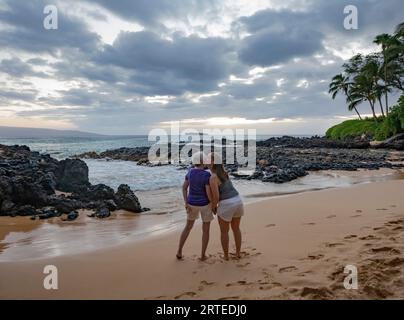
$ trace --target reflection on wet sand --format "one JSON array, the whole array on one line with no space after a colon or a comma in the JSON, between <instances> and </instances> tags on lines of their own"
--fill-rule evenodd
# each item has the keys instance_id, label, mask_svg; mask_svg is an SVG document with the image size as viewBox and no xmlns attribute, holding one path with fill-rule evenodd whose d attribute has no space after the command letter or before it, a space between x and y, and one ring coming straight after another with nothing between
<instances>
[{"instance_id":1,"label":"reflection on wet sand","mask_svg":"<svg viewBox=\"0 0 404 320\"><path fill-rule=\"evenodd\" d=\"M179 188L166 188L152 191L138 191L137 194L142 204L153 209L145 214L135 214L121 210L113 213L109 219L97 219L88 217L89 211L82 210L78 219L71 222L65 222L58 218L31 221L28 217L0 217L0 261L13 261L74 254L101 249L122 244L141 239L172 230L183 224L184 216L181 192ZM346 187L354 184L399 179L404 179L404 171L383 169L376 171L366 171L344 172L337 171L317 172L291 182L279 185L257 181L234 180L234 183L247 203L258 201L264 198L337 187Z\"/></svg>"},{"instance_id":2,"label":"reflection on wet sand","mask_svg":"<svg viewBox=\"0 0 404 320\"><path fill-rule=\"evenodd\" d=\"M41 221L36 220L32 221L27 217L1 217L0 235L1 247L0 261L21 260L72 254L88 251L91 251L124 243L128 241L140 238L146 234L150 234L164 231L169 229L171 224L168 216L153 216L144 217L120 210L113 213L110 218L104 219L96 219L88 217L89 211L81 210L79 218L75 221L69 222L62 221L60 217Z\"/></svg>"}]
</instances>

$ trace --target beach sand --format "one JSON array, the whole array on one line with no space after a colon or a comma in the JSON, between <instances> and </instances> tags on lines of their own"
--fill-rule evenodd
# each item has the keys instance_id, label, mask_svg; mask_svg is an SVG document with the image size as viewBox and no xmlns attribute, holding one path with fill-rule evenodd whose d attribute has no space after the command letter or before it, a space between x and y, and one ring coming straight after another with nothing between
<instances>
[{"instance_id":1,"label":"beach sand","mask_svg":"<svg viewBox=\"0 0 404 320\"><path fill-rule=\"evenodd\" d=\"M185 260L177 262L175 255L179 234L178 230L145 240L84 254L15 262L0 262L0 299L236 299L404 299L404 180L395 180L356 185L351 187L303 193L268 199L247 205L241 225L243 236L243 256L241 260L222 261L217 221L212 222L211 241L208 249L209 259L203 263L198 260L200 249L201 226L198 220L184 249ZM55 265L58 269L58 290L45 290L43 286L43 270L46 265ZM355 265L358 270L359 290L346 290L342 284L346 276L343 272L346 265Z\"/></svg>"}]
</instances>

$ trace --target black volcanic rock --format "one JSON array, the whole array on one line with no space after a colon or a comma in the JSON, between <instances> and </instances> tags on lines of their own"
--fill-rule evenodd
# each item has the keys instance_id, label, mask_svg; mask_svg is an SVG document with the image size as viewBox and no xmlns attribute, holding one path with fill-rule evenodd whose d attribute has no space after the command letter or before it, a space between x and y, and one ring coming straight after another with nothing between
<instances>
[{"instance_id":1,"label":"black volcanic rock","mask_svg":"<svg viewBox=\"0 0 404 320\"><path fill-rule=\"evenodd\" d=\"M400 150L404 150L404 133L400 133L402 134L398 134L374 146L374 148L382 148Z\"/></svg>"},{"instance_id":2,"label":"black volcanic rock","mask_svg":"<svg viewBox=\"0 0 404 320\"><path fill-rule=\"evenodd\" d=\"M96 185L92 185L88 187L86 191L85 191L80 194L80 198L92 201L101 200L113 200L114 198L114 190L108 186L107 186L103 184L98 184Z\"/></svg>"},{"instance_id":3,"label":"black volcanic rock","mask_svg":"<svg viewBox=\"0 0 404 320\"><path fill-rule=\"evenodd\" d=\"M281 137L273 137L264 141L257 141L257 147L272 147L303 148L323 148L346 149L365 149L370 147L370 141L368 140L355 139L347 140L334 140L323 137L315 136L309 138L304 137L300 138L288 136Z\"/></svg>"},{"instance_id":4,"label":"black volcanic rock","mask_svg":"<svg viewBox=\"0 0 404 320\"><path fill-rule=\"evenodd\" d=\"M117 205L120 209L122 209L137 213L142 212L142 208L141 207L138 199L128 185L124 184L121 184L118 188L118 190L115 195L115 201Z\"/></svg>"},{"instance_id":5,"label":"black volcanic rock","mask_svg":"<svg viewBox=\"0 0 404 320\"><path fill-rule=\"evenodd\" d=\"M141 212L142 209L137 198L128 186L119 190L117 198L113 189L103 184L91 185L88 178L88 167L84 161L77 159L68 159L59 161L49 156L35 152L31 152L27 146L10 146L0 145L0 215L31 215L40 219L44 219L71 213L83 208L90 209L105 207L111 211L121 208L135 212ZM56 190L72 193L71 195L55 194ZM117 206L116 199L122 203L123 207Z\"/></svg>"},{"instance_id":6,"label":"black volcanic rock","mask_svg":"<svg viewBox=\"0 0 404 320\"><path fill-rule=\"evenodd\" d=\"M66 159L61 161L60 161L58 170L59 176L57 187L59 190L67 192L81 192L90 186L88 175L88 168L85 162L79 159Z\"/></svg>"}]
</instances>

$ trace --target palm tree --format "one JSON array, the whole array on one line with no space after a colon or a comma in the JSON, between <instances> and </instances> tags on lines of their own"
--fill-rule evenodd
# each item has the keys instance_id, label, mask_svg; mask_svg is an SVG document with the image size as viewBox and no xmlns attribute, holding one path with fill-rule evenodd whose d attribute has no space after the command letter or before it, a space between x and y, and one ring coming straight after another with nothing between
<instances>
[{"instance_id":1,"label":"palm tree","mask_svg":"<svg viewBox=\"0 0 404 320\"><path fill-rule=\"evenodd\" d=\"M377 120L377 116L375 112L375 101L376 97L374 91L374 81L365 73L361 73L354 78L354 83L351 88L349 94L352 100L351 105L353 107L355 107L361 103L365 101L369 102L372 113L375 120Z\"/></svg>"},{"instance_id":2,"label":"palm tree","mask_svg":"<svg viewBox=\"0 0 404 320\"><path fill-rule=\"evenodd\" d=\"M379 83L380 78L380 70L382 69L381 64L382 66L381 60L378 54L373 54L365 56L364 63L360 70L360 74L365 78L368 83L366 88L369 90L368 95L368 99L373 99L373 108L375 105L375 100L378 100L381 111L382 117L385 117L383 106L381 99L384 93L386 97L388 93L388 89L385 82L384 85Z\"/></svg>"},{"instance_id":3,"label":"palm tree","mask_svg":"<svg viewBox=\"0 0 404 320\"><path fill-rule=\"evenodd\" d=\"M398 24L396 28L395 33L396 35L401 33L402 36L404 36L404 22L403 22L399 24Z\"/></svg>"},{"instance_id":4,"label":"palm tree","mask_svg":"<svg viewBox=\"0 0 404 320\"><path fill-rule=\"evenodd\" d=\"M383 68L383 78L385 85L386 88L385 93L385 100L386 114L390 113L389 112L388 99L388 91L387 89L389 84L388 77L387 67L388 65L387 50L390 45L391 45L392 41L392 36L388 34L382 34L375 37L374 43L381 45L382 49L383 61L382 70ZM384 115L383 109L382 111L383 115ZM379 103L381 103L380 101L379 99Z\"/></svg>"},{"instance_id":5,"label":"palm tree","mask_svg":"<svg viewBox=\"0 0 404 320\"><path fill-rule=\"evenodd\" d=\"M351 84L349 81L349 77L347 77L342 74L337 74L339 75L334 76L329 86L329 93L332 94L332 99L335 99L337 95L339 92L343 92L347 98L348 101L352 102L349 93L350 88ZM356 107L356 105L349 103L348 108L350 111L355 110L360 120L362 120L361 116Z\"/></svg>"},{"instance_id":6,"label":"palm tree","mask_svg":"<svg viewBox=\"0 0 404 320\"><path fill-rule=\"evenodd\" d=\"M329 92L334 100L340 91L345 94L349 110L355 110L361 120L362 119L357 109L362 102L368 101L374 118L377 122L377 116L375 110L375 106L378 101L380 107L381 115L384 117L389 114L389 93L396 90L404 92L404 22L397 26L394 35L384 34L378 35L373 42L381 46L381 52L376 53L364 56L360 54L355 55L347 62L343 64L343 73L334 76L329 86ZM385 103L385 110L383 106L383 96Z\"/></svg>"}]
</instances>

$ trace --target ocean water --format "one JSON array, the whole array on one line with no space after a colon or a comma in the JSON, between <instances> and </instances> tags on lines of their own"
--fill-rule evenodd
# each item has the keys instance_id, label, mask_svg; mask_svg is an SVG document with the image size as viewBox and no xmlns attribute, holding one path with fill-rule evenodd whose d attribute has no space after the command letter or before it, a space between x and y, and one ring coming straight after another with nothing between
<instances>
[{"instance_id":1,"label":"ocean water","mask_svg":"<svg viewBox=\"0 0 404 320\"><path fill-rule=\"evenodd\" d=\"M86 138L68 137L48 138L23 138L5 139L0 137L0 144L11 145L26 145L30 147L32 151L36 151L49 154L56 159L63 159L89 151L102 152L111 149L115 149L123 147L137 147L150 146L153 142L148 142L148 136L144 135L140 135L136 136L115 136Z\"/></svg>"},{"instance_id":2,"label":"ocean water","mask_svg":"<svg viewBox=\"0 0 404 320\"><path fill-rule=\"evenodd\" d=\"M131 186L131 188L137 191L153 190L170 187L178 187L181 183L185 173L174 166L151 167L139 166L132 162L119 161L93 160L85 160L89 168L89 174L90 182L95 184L102 183L116 189L120 183L125 183ZM93 151L99 153L107 150L125 147L141 147L153 145L154 141L149 141L147 135L139 135L137 136L115 136L88 138L65 137L51 138L38 138L34 139L30 138L6 139L0 137L0 144L11 145L27 145L33 151L49 154L53 157L59 160L86 152ZM263 140L272 136L267 135L257 136L257 140Z\"/></svg>"}]
</instances>

